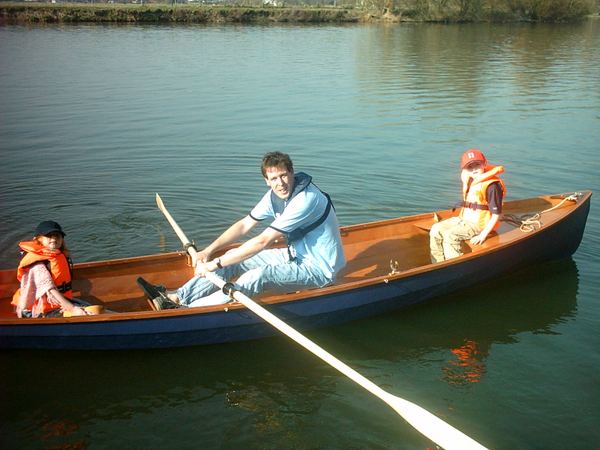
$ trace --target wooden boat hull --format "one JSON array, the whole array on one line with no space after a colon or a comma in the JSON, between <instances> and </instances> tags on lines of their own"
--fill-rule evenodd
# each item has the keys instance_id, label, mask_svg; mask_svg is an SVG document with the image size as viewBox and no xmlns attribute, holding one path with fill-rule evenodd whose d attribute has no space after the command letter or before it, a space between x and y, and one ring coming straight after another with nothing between
<instances>
[{"instance_id":1,"label":"wooden boat hull","mask_svg":"<svg viewBox=\"0 0 600 450\"><path fill-rule=\"evenodd\" d=\"M584 192L578 201L549 212L540 229L530 233L524 233L513 227L507 226L482 246L456 259L432 265L423 260L428 256L427 227L431 225L431 214L344 227L342 232L350 268L334 286L302 292L261 298L262 305L299 330L333 325L380 314L419 303L546 260L568 257L576 251L582 238L590 206L591 192ZM76 265L76 273L81 273L74 283L81 296L118 312L95 316L47 319L18 319L10 316L8 301L15 287L14 270L0 272L0 348L89 349L121 349L175 347L220 343L259 338L277 334L273 328L237 303L216 307L181 309L156 312L140 307L145 301L141 293L135 291L135 277L142 274L154 283L165 279L177 286L191 274L182 254L173 253ZM507 203L505 210L534 212L538 207L556 205L558 201L549 196ZM400 257L411 254L412 264L401 260L399 273L390 273L389 255ZM445 218L452 213L445 211L439 214Z\"/></svg>"}]
</instances>

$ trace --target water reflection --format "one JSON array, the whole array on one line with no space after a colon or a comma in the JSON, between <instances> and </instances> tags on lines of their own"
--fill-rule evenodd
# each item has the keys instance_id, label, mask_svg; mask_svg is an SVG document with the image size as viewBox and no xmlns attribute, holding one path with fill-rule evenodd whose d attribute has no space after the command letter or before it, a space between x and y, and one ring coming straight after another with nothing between
<instances>
[{"instance_id":1,"label":"water reflection","mask_svg":"<svg viewBox=\"0 0 600 450\"><path fill-rule=\"evenodd\" d=\"M541 274L537 268L510 278L510 283L519 287L512 292L513 303L500 295L495 298L491 296L492 307L499 307L504 312L498 318L498 323L492 317L485 325L485 330L497 330L496 335L484 336L477 332L465 334L462 345L449 349L454 357L449 359L443 368L444 378L449 384L461 384L476 383L482 380L486 372L485 361L492 351L492 344L518 342L518 334L525 332L540 334L554 334L553 326L575 316L579 278L576 263L570 259L543 269ZM501 335L504 327L507 331L506 336ZM500 328L503 319L509 319ZM494 285L490 285L490 290L494 290ZM550 284L546 277L553 280Z\"/></svg>"},{"instance_id":2,"label":"water reflection","mask_svg":"<svg viewBox=\"0 0 600 450\"><path fill-rule=\"evenodd\" d=\"M482 349L477 341L466 339L461 346L449 350L457 359L450 359L442 369L444 373L444 379L451 384L456 384L477 383L481 381L486 372L485 358L489 355L489 348Z\"/></svg>"},{"instance_id":3,"label":"water reflection","mask_svg":"<svg viewBox=\"0 0 600 450\"><path fill-rule=\"evenodd\" d=\"M589 59L595 54L594 22L590 22L587 26L571 25L556 26L548 25L509 25L502 27L483 25L438 25L372 28L357 48L360 64L356 67L361 86L369 96L379 93L378 101L399 101L393 94L412 94L418 97L425 92L430 102L437 100L443 105L454 96L475 106L479 97L490 90L503 81L514 82L518 88L536 87L535 91L545 84L552 84L556 78L579 77L578 71L565 72L565 67L574 62L588 70L588 75L597 73L597 69ZM457 94L449 99L446 94L450 92ZM589 81L597 85L598 80Z\"/></svg>"},{"instance_id":4,"label":"water reflection","mask_svg":"<svg viewBox=\"0 0 600 450\"><path fill-rule=\"evenodd\" d=\"M353 359L367 358L371 363L378 360L401 364L422 359L435 360L440 367L441 378L449 384L464 386L482 381L487 371L486 360L493 352L494 344L517 344L522 333L547 334L557 334L556 325L575 317L579 279L577 266L573 258L541 265L453 294L429 304L414 309L346 325L327 331L324 339L344 342L343 349L349 351ZM356 329L361 329L360 337L356 337Z\"/></svg>"},{"instance_id":5,"label":"water reflection","mask_svg":"<svg viewBox=\"0 0 600 450\"><path fill-rule=\"evenodd\" d=\"M537 135L538 129L516 129L525 114L533 119L541 114L557 114L555 109L565 107L595 110L600 94L600 82L597 65L593 63L597 56L595 23L584 26L574 25L557 26L520 24L500 27L485 25L422 26L382 27L371 29L357 47L357 72L360 105L366 120L379 130L379 139L382 132L394 130L398 134L387 143L398 147L413 146L418 165L423 138L436 144L435 152L443 169L458 146L478 135L494 144L505 141L508 129L520 136ZM590 121L580 131L590 130Z\"/></svg>"},{"instance_id":6,"label":"water reflection","mask_svg":"<svg viewBox=\"0 0 600 450\"><path fill-rule=\"evenodd\" d=\"M84 448L92 444L101 448L104 438L116 444L118 437L102 435L126 425L131 420L137 424L159 420L163 426L177 429L183 434L177 436L178 448L195 433L194 443L200 433L208 447L217 447L225 442L235 443L237 439L259 439L264 435L290 434L290 421L317 411L323 398L335 393L336 378L319 376L323 369L315 359L293 348L293 344L282 338L231 345L155 351L108 352L5 352L1 355L4 362L0 371L3 380L1 418L6 448L36 448L43 447ZM29 386L33 388L14 390L14 386ZM48 367L61 367L61 371L48 371ZM228 423L236 430L228 430ZM156 442L151 447L161 447ZM287 357L291 350L294 357ZM133 443L138 437L131 436Z\"/></svg>"},{"instance_id":7,"label":"water reflection","mask_svg":"<svg viewBox=\"0 0 600 450\"><path fill-rule=\"evenodd\" d=\"M284 437L292 446L306 444L308 429L321 417L323 405L335 416L369 415L361 402L348 409L347 399L338 406L342 376L283 337L244 343L181 349L120 352L4 352L0 375L4 381L2 420L9 449L18 443L21 448L56 445L82 448L91 443L109 443L115 438L106 436L132 422L137 426L162 420L163 426L178 428L183 443L202 424L201 439L213 446L225 445L236 446L265 439L272 443ZM440 372L440 379L453 386L466 386L486 380L486 360L496 345L518 343L522 333L557 334L556 325L575 317L577 303L578 271L575 262L570 259L539 266L404 312L388 315L316 332L312 337L324 347L379 383L400 367L425 362ZM7 389L11 386L38 386L41 381L51 389ZM50 366L61 366L61 372L47 371ZM133 443L143 438L133 436Z\"/></svg>"}]
</instances>

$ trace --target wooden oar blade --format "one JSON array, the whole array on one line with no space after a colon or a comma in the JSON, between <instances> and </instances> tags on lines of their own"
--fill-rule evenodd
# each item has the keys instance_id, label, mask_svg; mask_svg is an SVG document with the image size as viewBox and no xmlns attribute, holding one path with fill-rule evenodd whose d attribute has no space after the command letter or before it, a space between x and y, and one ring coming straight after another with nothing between
<instances>
[{"instance_id":1,"label":"wooden oar blade","mask_svg":"<svg viewBox=\"0 0 600 450\"><path fill-rule=\"evenodd\" d=\"M447 450L485 450L485 447L426 410L408 401L395 396L385 391L309 339L255 302L240 291L233 291L233 297L264 320L327 363L378 397L390 406L412 426L432 441ZM221 289L226 282L214 273L209 272L204 276Z\"/></svg>"},{"instance_id":2,"label":"wooden oar blade","mask_svg":"<svg viewBox=\"0 0 600 450\"><path fill-rule=\"evenodd\" d=\"M486 450L486 448L465 434L458 430L423 408L415 404L401 398L389 394L386 402L412 426L418 431L441 447L447 450Z\"/></svg>"}]
</instances>

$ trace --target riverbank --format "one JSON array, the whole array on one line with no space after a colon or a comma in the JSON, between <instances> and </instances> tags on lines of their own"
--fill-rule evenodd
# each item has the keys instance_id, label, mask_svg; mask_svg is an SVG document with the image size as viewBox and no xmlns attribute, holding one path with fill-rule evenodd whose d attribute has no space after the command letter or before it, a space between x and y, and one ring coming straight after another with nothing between
<instances>
[{"instance_id":1,"label":"riverbank","mask_svg":"<svg viewBox=\"0 0 600 450\"><path fill-rule=\"evenodd\" d=\"M18 4L0 5L0 20L7 23L81 23L86 22L107 23L286 23L332 23L359 22L366 20L365 13L358 10L341 8L257 7L198 5L179 5L153 4L149 5L129 4Z\"/></svg>"},{"instance_id":2,"label":"riverbank","mask_svg":"<svg viewBox=\"0 0 600 450\"><path fill-rule=\"evenodd\" d=\"M392 9L311 6L277 7L269 6L255 7L251 6L156 4L82 4L10 3L0 4L0 24L67 23L252 23L260 24L277 23L358 23L381 22L497 22L542 21L553 22L579 20L591 13L595 5L588 0L567 1L562 8L556 1L550 9L536 10L509 2L502 4L498 2L487 4L480 2L469 3L461 2L445 2L443 7L436 4L412 3L408 2Z\"/></svg>"}]
</instances>

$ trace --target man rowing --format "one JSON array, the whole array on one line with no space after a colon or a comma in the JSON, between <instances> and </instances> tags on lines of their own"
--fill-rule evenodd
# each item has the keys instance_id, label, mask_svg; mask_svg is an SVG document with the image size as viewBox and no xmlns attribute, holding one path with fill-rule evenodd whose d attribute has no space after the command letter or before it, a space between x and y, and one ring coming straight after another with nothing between
<instances>
[{"instance_id":1,"label":"man rowing","mask_svg":"<svg viewBox=\"0 0 600 450\"><path fill-rule=\"evenodd\" d=\"M295 173L290 156L280 152L270 152L263 156L261 170L269 190L247 216L237 221L205 248L197 253L195 276L177 290L169 291L161 286L154 286L139 278L139 282L157 310L181 307L194 307L223 304L231 299L203 276L208 272L215 272L227 280L236 279L236 288L249 296L265 292L292 292L305 289L322 287L332 283L346 262L340 237L338 220L330 197L316 186L308 174L301 172ZM221 250L246 235L258 224L268 219L273 220L260 234L247 240L240 245L215 258L213 256ZM275 243L284 239L288 245L284 248L269 248Z\"/></svg>"}]
</instances>

